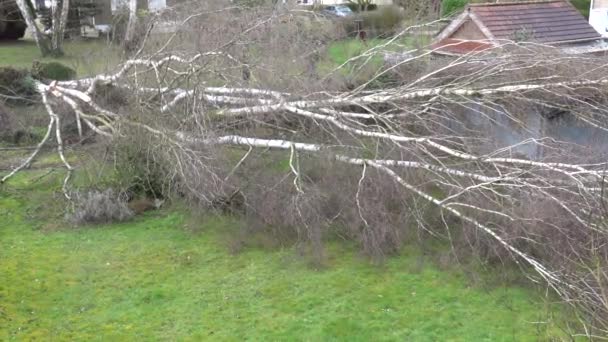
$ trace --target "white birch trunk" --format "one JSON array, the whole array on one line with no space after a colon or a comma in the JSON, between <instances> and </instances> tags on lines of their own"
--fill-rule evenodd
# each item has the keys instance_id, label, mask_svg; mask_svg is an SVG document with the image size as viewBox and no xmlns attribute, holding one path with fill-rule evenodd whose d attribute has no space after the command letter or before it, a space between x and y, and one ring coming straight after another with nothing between
<instances>
[{"instance_id":1,"label":"white birch trunk","mask_svg":"<svg viewBox=\"0 0 608 342\"><path fill-rule=\"evenodd\" d=\"M127 27L125 34L125 42L130 42L133 38L136 24L137 20L137 0L129 0L128 11L129 9L129 17Z\"/></svg>"},{"instance_id":2,"label":"white birch trunk","mask_svg":"<svg viewBox=\"0 0 608 342\"><path fill-rule=\"evenodd\" d=\"M15 0L23 17L27 25L30 29L32 33L34 39L43 56L47 55L49 52L49 47L45 38L42 33L39 29L35 22L33 14L31 12L30 7L26 4L25 0Z\"/></svg>"},{"instance_id":3,"label":"white birch trunk","mask_svg":"<svg viewBox=\"0 0 608 342\"><path fill-rule=\"evenodd\" d=\"M69 0L63 0L60 7L58 0L54 0L52 3L52 15L53 19L52 26L52 47L53 53L59 55L63 54L63 40L67 24L69 8Z\"/></svg>"}]
</instances>

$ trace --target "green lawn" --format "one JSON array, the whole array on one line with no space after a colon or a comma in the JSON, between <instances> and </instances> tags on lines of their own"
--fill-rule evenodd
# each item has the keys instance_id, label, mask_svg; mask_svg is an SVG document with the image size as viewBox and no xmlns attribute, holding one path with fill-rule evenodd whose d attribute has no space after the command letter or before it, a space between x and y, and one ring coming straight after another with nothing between
<instances>
[{"instance_id":1,"label":"green lawn","mask_svg":"<svg viewBox=\"0 0 608 342\"><path fill-rule=\"evenodd\" d=\"M382 266L372 265L351 249L337 244L330 247L327 269L315 270L292 249L269 251L250 248L234 256L227 252L227 237L236 225L233 220L208 217L194 220L179 210L165 210L147 215L125 224L70 229L61 222L61 197L48 190L58 188L57 178L52 176L39 179L44 170L27 172L0 189L0 340L166 340L334 340L357 341L385 340L434 341L527 341L546 340L558 331L547 315L547 310L535 292L517 287L501 287L485 290L471 285L461 273L441 271L430 262L420 264L421 256L413 251L390 259Z\"/></svg>"},{"instance_id":2,"label":"green lawn","mask_svg":"<svg viewBox=\"0 0 608 342\"><path fill-rule=\"evenodd\" d=\"M384 57L384 52L402 52L411 51L424 48L428 45L430 37L426 36L406 36L392 42L388 39L370 39L363 41L354 38L341 40L334 42L328 46L325 58L317 64L317 72L324 77L331 75L344 78L353 84L359 85L375 78L378 74L386 68ZM426 62L427 58L422 57L418 62Z\"/></svg>"},{"instance_id":3,"label":"green lawn","mask_svg":"<svg viewBox=\"0 0 608 342\"><path fill-rule=\"evenodd\" d=\"M379 45L388 44L385 46L377 50L372 59L376 62L382 62L382 56L381 51L404 52L425 47L429 42L430 37L424 36L407 36L409 37L400 38L389 44L390 39L370 39L362 42L360 39L346 39L334 42L328 48L328 56L331 62L337 65L340 65L352 58L361 55L369 50L381 46Z\"/></svg>"},{"instance_id":4,"label":"green lawn","mask_svg":"<svg viewBox=\"0 0 608 342\"><path fill-rule=\"evenodd\" d=\"M590 7L591 3L591 0L571 0L572 5L575 6L587 19L589 16Z\"/></svg>"},{"instance_id":5,"label":"green lawn","mask_svg":"<svg viewBox=\"0 0 608 342\"><path fill-rule=\"evenodd\" d=\"M54 193L60 186L61 172L48 173L57 162L56 155L47 155L32 167L45 169L21 173L7 185L0 185L0 340L199 340L316 340L513 341L546 340L559 335L558 323L551 319L554 306L545 304L537 291L514 286L482 287L473 284L461 272L439 270L431 259L411 249L379 266L359 256L354 248L338 242L328 246L327 266L316 270L293 248L277 250L246 249L237 255L229 254L229 242L239 223L232 219L206 216L194 219L180 209L170 208L143 216L125 224L78 228L69 227L64 223L62 211L65 205L60 194ZM120 52L101 41L67 42L67 56L58 60L77 69L80 76L100 72L115 64ZM33 60L40 59L36 46L30 40L12 43L0 42L0 64L29 68ZM335 43L329 48L328 58L334 66L382 41L371 40L364 44L355 39ZM389 48L399 50L410 43L402 42ZM0 153L0 161L9 155Z\"/></svg>"},{"instance_id":6,"label":"green lawn","mask_svg":"<svg viewBox=\"0 0 608 342\"><path fill-rule=\"evenodd\" d=\"M79 76L83 76L90 75L105 71L116 65L120 55L119 50L116 46L109 45L103 40L65 41L65 56L61 58L42 58L39 50L33 40L20 40L18 41L0 41L0 66L11 66L17 68L30 68L34 60L47 61L57 61L73 68L78 72Z\"/></svg>"}]
</instances>

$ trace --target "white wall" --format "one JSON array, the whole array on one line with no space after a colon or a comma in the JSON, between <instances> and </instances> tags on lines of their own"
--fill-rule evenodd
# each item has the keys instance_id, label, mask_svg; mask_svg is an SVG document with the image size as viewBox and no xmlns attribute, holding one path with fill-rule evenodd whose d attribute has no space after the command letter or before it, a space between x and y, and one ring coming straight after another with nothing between
<instances>
[{"instance_id":1,"label":"white wall","mask_svg":"<svg viewBox=\"0 0 608 342\"><path fill-rule=\"evenodd\" d=\"M166 7L166 0L149 0L149 9L152 11L163 9Z\"/></svg>"},{"instance_id":2,"label":"white wall","mask_svg":"<svg viewBox=\"0 0 608 342\"><path fill-rule=\"evenodd\" d=\"M592 0L589 18L589 22L592 27L599 33L604 37L608 37L608 1L604 0Z\"/></svg>"},{"instance_id":3,"label":"white wall","mask_svg":"<svg viewBox=\"0 0 608 342\"><path fill-rule=\"evenodd\" d=\"M163 9L166 7L166 0L149 0L148 5L149 10L153 11ZM122 5L126 5L128 2L128 0L111 0L112 7L112 11L115 11L118 6Z\"/></svg>"}]
</instances>

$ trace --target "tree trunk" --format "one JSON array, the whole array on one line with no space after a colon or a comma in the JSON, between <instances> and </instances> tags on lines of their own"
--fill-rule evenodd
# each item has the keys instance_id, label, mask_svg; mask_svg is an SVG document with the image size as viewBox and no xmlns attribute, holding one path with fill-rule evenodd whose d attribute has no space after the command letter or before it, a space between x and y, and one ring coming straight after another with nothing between
<instances>
[{"instance_id":1,"label":"tree trunk","mask_svg":"<svg viewBox=\"0 0 608 342\"><path fill-rule=\"evenodd\" d=\"M35 41L41 52L42 56L48 56L51 52L51 48L49 42L39 29L34 20L34 17L29 6L26 4L25 0L16 0L19 9L22 14L27 25L32 32L33 37Z\"/></svg>"},{"instance_id":2,"label":"tree trunk","mask_svg":"<svg viewBox=\"0 0 608 342\"><path fill-rule=\"evenodd\" d=\"M69 6L69 0L54 0L51 2L52 20L51 35L50 39L42 33L36 24L31 8L28 6L25 0L15 0L28 26L32 32L35 41L40 50L43 57L48 55L61 56L64 54L63 49L63 39L68 18Z\"/></svg>"},{"instance_id":3,"label":"tree trunk","mask_svg":"<svg viewBox=\"0 0 608 342\"><path fill-rule=\"evenodd\" d=\"M68 17L69 7L69 0L64 0L60 2L59 0L54 0L52 3L52 16L53 20L52 25L52 40L51 45L52 49L51 53L56 56L61 56L64 54L63 49L63 41Z\"/></svg>"},{"instance_id":4,"label":"tree trunk","mask_svg":"<svg viewBox=\"0 0 608 342\"><path fill-rule=\"evenodd\" d=\"M125 35L125 39L124 40L126 44L128 44L133 40L134 36L135 28L137 20L137 0L129 0L129 18Z\"/></svg>"}]
</instances>

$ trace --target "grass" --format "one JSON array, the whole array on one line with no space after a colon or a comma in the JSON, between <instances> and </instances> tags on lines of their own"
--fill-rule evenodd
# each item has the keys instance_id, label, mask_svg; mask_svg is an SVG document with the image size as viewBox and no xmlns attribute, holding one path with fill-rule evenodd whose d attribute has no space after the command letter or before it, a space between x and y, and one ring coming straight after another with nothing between
<instances>
[{"instance_id":1,"label":"grass","mask_svg":"<svg viewBox=\"0 0 608 342\"><path fill-rule=\"evenodd\" d=\"M104 40L91 40L65 41L65 56L60 58L42 58L38 48L33 40L19 40L17 41L0 41L0 66L9 66L27 69L31 68L32 62L35 60L46 61L56 61L71 67L76 70L79 76L86 76L109 70L110 67L115 66L119 58L119 51L117 47L109 45Z\"/></svg>"},{"instance_id":2,"label":"grass","mask_svg":"<svg viewBox=\"0 0 608 342\"><path fill-rule=\"evenodd\" d=\"M353 84L360 85L376 77L379 72L385 69L384 52L404 52L427 47L430 37L422 35L420 36L407 36L396 40L388 45L389 39L370 39L363 41L355 38L339 40L330 44L327 50L325 59L318 63L317 68L317 74L326 76L331 74L335 77L341 77ZM388 44L374 51L367 56L361 56L367 51L384 44ZM426 61L426 58L421 58L420 61ZM337 70L338 66L342 68Z\"/></svg>"},{"instance_id":3,"label":"grass","mask_svg":"<svg viewBox=\"0 0 608 342\"><path fill-rule=\"evenodd\" d=\"M305 340L526 341L544 340L560 335L554 323L537 323L548 320L548 312L534 291L516 287L497 287L487 291L470 285L461 273L441 271L430 263L420 263L421 256L412 250L390 260L382 266L372 265L346 246L335 244L329 247L328 267L319 271L313 268L291 248L269 251L249 248L237 255L227 253L227 240L238 223L228 218L205 217L194 220L180 210L166 210L146 215L126 224L78 228L66 228L56 210L64 205L52 191L57 188L61 174L40 178L44 170L23 172L0 192L0 340L130 340L134 339L157 340Z\"/></svg>"},{"instance_id":4,"label":"grass","mask_svg":"<svg viewBox=\"0 0 608 342\"><path fill-rule=\"evenodd\" d=\"M56 155L50 153L33 166L43 168L22 173L0 188L0 340L131 340L135 339L156 340L353 340L480 341L545 340L562 336L553 317L554 306L545 303L536 291L516 286L498 286L483 288L472 284L461 272L441 270L418 251L411 249L379 266L359 257L355 249L340 243L329 244L327 268L315 269L293 248L270 250L247 248L236 256L229 253L230 238L242 223L230 218L205 216L194 219L177 207L145 215L125 224L76 228L65 226L62 210L66 207L61 195L56 193L64 171L43 169L58 163ZM80 76L102 71L115 63L118 53L100 41L67 42L66 56L58 61L76 68ZM28 68L40 55L31 41L0 43L0 64ZM328 57L336 66L382 40L369 40L366 45L355 39L335 43L329 48ZM80 184L86 176L80 172L74 181ZM402 49L407 40L388 49ZM275 166L281 170L288 166L282 161Z\"/></svg>"},{"instance_id":5,"label":"grass","mask_svg":"<svg viewBox=\"0 0 608 342\"><path fill-rule=\"evenodd\" d=\"M383 43L384 41L380 39L371 39L365 42L358 39L346 39L344 40L336 41L328 47L328 56L331 61L332 62L337 65L341 65L346 62L351 58L355 57ZM381 62L381 56L376 56L373 58L379 58Z\"/></svg>"},{"instance_id":6,"label":"grass","mask_svg":"<svg viewBox=\"0 0 608 342\"><path fill-rule=\"evenodd\" d=\"M589 16L590 8L591 4L591 0L571 0L572 5L577 8L582 15L586 18L590 17Z\"/></svg>"},{"instance_id":7,"label":"grass","mask_svg":"<svg viewBox=\"0 0 608 342\"><path fill-rule=\"evenodd\" d=\"M331 62L337 65L340 65L352 58L360 55L368 50L389 42L391 39L369 39L365 41L361 41L360 39L353 38L337 41L330 45L328 49L328 56ZM399 39L383 48L381 51L402 52L413 50L428 45L429 37L423 36L418 37L414 36L409 36L404 38ZM371 59L377 63L382 61L382 55L377 54Z\"/></svg>"}]
</instances>

